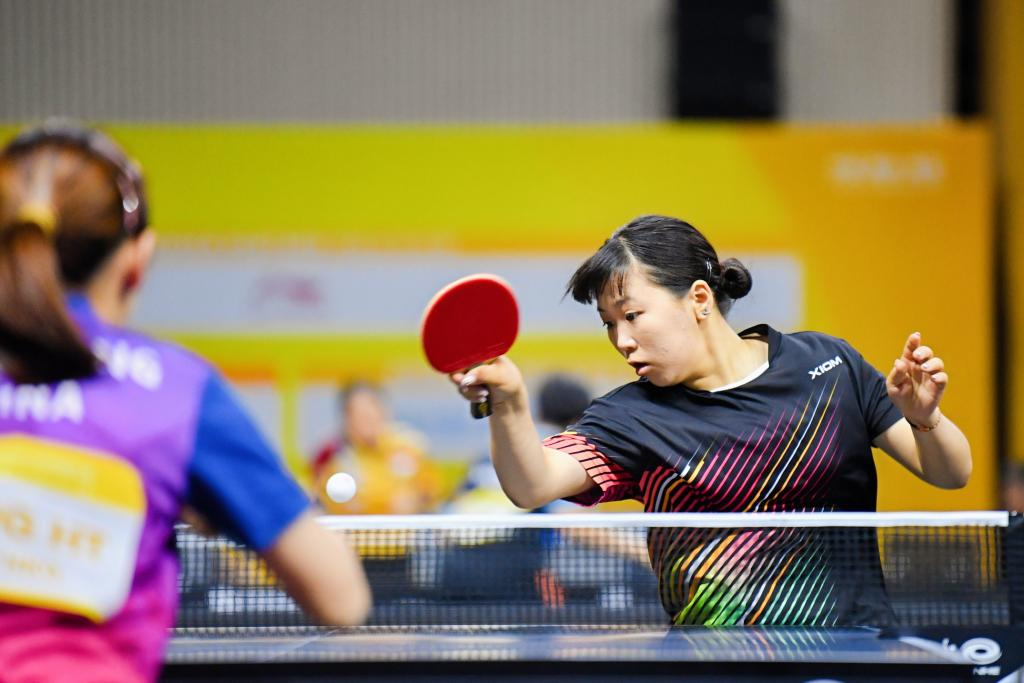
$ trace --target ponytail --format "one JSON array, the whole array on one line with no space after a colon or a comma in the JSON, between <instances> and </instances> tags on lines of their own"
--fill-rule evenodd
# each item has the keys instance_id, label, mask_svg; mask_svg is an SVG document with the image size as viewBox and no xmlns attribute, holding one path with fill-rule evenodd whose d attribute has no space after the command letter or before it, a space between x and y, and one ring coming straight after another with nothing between
<instances>
[{"instance_id":1,"label":"ponytail","mask_svg":"<svg viewBox=\"0 0 1024 683\"><path fill-rule=\"evenodd\" d=\"M48 206L26 205L13 222L0 227L0 361L6 373L19 383L44 383L94 375L98 361L82 338L67 312L57 259L51 234L56 227L56 216Z\"/></svg>"},{"instance_id":2,"label":"ponytail","mask_svg":"<svg viewBox=\"0 0 1024 683\"><path fill-rule=\"evenodd\" d=\"M49 120L18 135L0 151L0 366L14 381L40 383L92 376L100 365L67 310L64 289L85 287L117 247L147 228L147 207L141 174L116 143L98 131L60 120Z\"/></svg>"}]
</instances>

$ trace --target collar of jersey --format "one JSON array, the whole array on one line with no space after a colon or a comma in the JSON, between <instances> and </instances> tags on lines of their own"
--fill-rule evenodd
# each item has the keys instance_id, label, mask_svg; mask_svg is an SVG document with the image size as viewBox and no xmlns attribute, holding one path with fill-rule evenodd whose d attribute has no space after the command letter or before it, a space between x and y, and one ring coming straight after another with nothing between
<instances>
[{"instance_id":1,"label":"collar of jersey","mask_svg":"<svg viewBox=\"0 0 1024 683\"><path fill-rule=\"evenodd\" d=\"M756 368L749 374L741 379L723 386L708 390L708 393L717 393L741 386L755 379L767 371L770 365L769 361L765 361L762 365Z\"/></svg>"},{"instance_id":2,"label":"collar of jersey","mask_svg":"<svg viewBox=\"0 0 1024 683\"><path fill-rule=\"evenodd\" d=\"M768 360L742 379L710 390L699 391L697 393L713 394L733 389L751 382L766 372L778 353L781 345L781 334L769 325L761 323L748 328L739 333L739 337L758 336L765 337L769 346L768 353ZM697 391L692 389L686 388L690 391Z\"/></svg>"},{"instance_id":3,"label":"collar of jersey","mask_svg":"<svg viewBox=\"0 0 1024 683\"><path fill-rule=\"evenodd\" d=\"M65 300L67 307L73 318L88 336L94 330L99 327L101 323L86 296L78 292L70 292L66 294Z\"/></svg>"}]
</instances>

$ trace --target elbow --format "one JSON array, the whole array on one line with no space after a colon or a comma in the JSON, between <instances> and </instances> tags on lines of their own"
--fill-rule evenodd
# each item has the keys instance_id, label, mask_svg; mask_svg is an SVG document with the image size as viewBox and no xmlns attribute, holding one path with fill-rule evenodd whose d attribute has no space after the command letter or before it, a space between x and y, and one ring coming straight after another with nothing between
<instances>
[{"instance_id":1,"label":"elbow","mask_svg":"<svg viewBox=\"0 0 1024 683\"><path fill-rule=\"evenodd\" d=\"M966 464L958 470L946 473L941 479L931 482L935 485L946 490L955 490L965 488L969 482L972 471L972 463L969 459Z\"/></svg>"},{"instance_id":2,"label":"elbow","mask_svg":"<svg viewBox=\"0 0 1024 683\"><path fill-rule=\"evenodd\" d=\"M966 467L954 477L951 483L952 484L946 488L953 489L962 489L968 485L972 471L972 464L969 460Z\"/></svg>"},{"instance_id":3,"label":"elbow","mask_svg":"<svg viewBox=\"0 0 1024 683\"><path fill-rule=\"evenodd\" d=\"M517 507L528 510L532 510L543 506L552 501L532 491L516 491L508 489L503 486L503 490L508 499Z\"/></svg>"},{"instance_id":4,"label":"elbow","mask_svg":"<svg viewBox=\"0 0 1024 683\"><path fill-rule=\"evenodd\" d=\"M968 448L962 466L954 479L953 485L949 488L958 489L966 487L969 482L973 469L973 459L969 447Z\"/></svg>"},{"instance_id":5,"label":"elbow","mask_svg":"<svg viewBox=\"0 0 1024 683\"><path fill-rule=\"evenodd\" d=\"M343 605L342 608L332 621L333 624L340 626L358 626L365 623L372 609L372 598L370 590L367 585L356 598L355 597Z\"/></svg>"},{"instance_id":6,"label":"elbow","mask_svg":"<svg viewBox=\"0 0 1024 683\"><path fill-rule=\"evenodd\" d=\"M969 481L969 476L956 476L933 483L938 487L947 490L956 490L965 488Z\"/></svg>"},{"instance_id":7,"label":"elbow","mask_svg":"<svg viewBox=\"0 0 1024 683\"><path fill-rule=\"evenodd\" d=\"M351 627L358 626L364 623L368 617L372 607L372 599L369 587L364 585L360 590L351 592L346 599L333 601L329 604L317 605L313 611L313 616L321 625L335 627Z\"/></svg>"}]
</instances>

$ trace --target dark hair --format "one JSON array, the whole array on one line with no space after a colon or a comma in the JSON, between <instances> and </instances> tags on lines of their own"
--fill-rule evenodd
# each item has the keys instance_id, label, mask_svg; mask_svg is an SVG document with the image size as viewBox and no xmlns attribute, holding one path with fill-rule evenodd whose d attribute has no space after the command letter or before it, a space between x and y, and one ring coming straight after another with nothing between
<instances>
[{"instance_id":1,"label":"dark hair","mask_svg":"<svg viewBox=\"0 0 1024 683\"><path fill-rule=\"evenodd\" d=\"M588 391L580 381L567 375L555 374L545 379L540 389L538 403L538 416L540 420L563 428L578 421L590 403L591 398Z\"/></svg>"},{"instance_id":2,"label":"dark hair","mask_svg":"<svg viewBox=\"0 0 1024 683\"><path fill-rule=\"evenodd\" d=\"M577 269L567 285L566 293L578 302L588 304L597 300L610 281L621 291L628 271L635 264L642 267L653 282L683 297L696 280L705 280L711 288L720 311L725 315L734 301L748 294L752 285L750 272L739 260L731 258L720 263L716 251L702 234L690 224L675 218L657 215L647 215L636 218L613 233L594 254Z\"/></svg>"},{"instance_id":3,"label":"dark hair","mask_svg":"<svg viewBox=\"0 0 1024 683\"><path fill-rule=\"evenodd\" d=\"M136 168L113 141L96 131L61 121L51 121L20 134L0 152L0 362L7 373L17 382L49 382L93 375L98 363L66 311L63 288L85 286L122 240L138 235L147 225L147 211L141 176Z\"/></svg>"},{"instance_id":4,"label":"dark hair","mask_svg":"<svg viewBox=\"0 0 1024 683\"><path fill-rule=\"evenodd\" d=\"M343 410L347 408L353 397L359 394L365 393L379 399L383 399L383 392L380 386L368 381L360 379L345 383L339 387L337 397L339 407Z\"/></svg>"}]
</instances>

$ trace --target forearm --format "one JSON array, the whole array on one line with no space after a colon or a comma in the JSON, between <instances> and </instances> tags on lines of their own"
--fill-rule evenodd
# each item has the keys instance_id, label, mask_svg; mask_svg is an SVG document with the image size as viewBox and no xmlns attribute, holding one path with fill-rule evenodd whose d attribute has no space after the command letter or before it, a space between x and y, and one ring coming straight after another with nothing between
<instances>
[{"instance_id":1,"label":"forearm","mask_svg":"<svg viewBox=\"0 0 1024 683\"><path fill-rule=\"evenodd\" d=\"M546 472L544 452L529 410L529 402L524 391L521 396L496 405L490 418L491 452L492 462L503 489L513 504L523 508L533 508L551 502L551 498L543 500L543 491Z\"/></svg>"},{"instance_id":2,"label":"forearm","mask_svg":"<svg viewBox=\"0 0 1024 683\"><path fill-rule=\"evenodd\" d=\"M307 512L289 526L264 554L268 565L282 582L291 596L308 612L324 625L352 626L363 622L370 610L372 599L370 589L360 561L355 551L340 533L333 533L320 526Z\"/></svg>"},{"instance_id":3,"label":"forearm","mask_svg":"<svg viewBox=\"0 0 1024 683\"><path fill-rule=\"evenodd\" d=\"M940 416L934 430L926 431L912 430L917 449L923 478L934 485L948 489L960 488L966 485L972 470L972 458L969 442L961 431L951 420L944 416Z\"/></svg>"},{"instance_id":4,"label":"forearm","mask_svg":"<svg viewBox=\"0 0 1024 683\"><path fill-rule=\"evenodd\" d=\"M540 441L529 410L529 402L524 391L518 398L495 406L490 421L492 462L505 493L516 506L528 509L539 507L560 498L581 492L593 485L583 468L571 456L544 448Z\"/></svg>"},{"instance_id":5,"label":"forearm","mask_svg":"<svg viewBox=\"0 0 1024 683\"><path fill-rule=\"evenodd\" d=\"M490 363L475 368L467 373L453 373L450 377L452 382L458 385L463 396L469 400L477 400L486 395L490 396L493 413L488 420L490 429L492 462L504 492L516 506L529 509L539 507L556 499L581 493L594 485L583 466L570 454L543 447L530 413L529 399L519 371L509 359L503 356Z\"/></svg>"}]
</instances>

